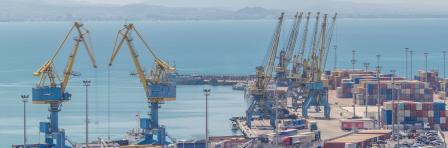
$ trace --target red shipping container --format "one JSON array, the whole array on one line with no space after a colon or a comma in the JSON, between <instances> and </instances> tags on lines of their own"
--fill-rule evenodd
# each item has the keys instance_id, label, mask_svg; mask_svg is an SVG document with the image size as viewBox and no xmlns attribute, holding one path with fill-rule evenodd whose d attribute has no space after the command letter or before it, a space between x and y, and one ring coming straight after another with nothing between
<instances>
[{"instance_id":1,"label":"red shipping container","mask_svg":"<svg viewBox=\"0 0 448 148\"><path fill-rule=\"evenodd\" d=\"M419 117L418 114L418 112L414 110L411 110L410 113L411 116L414 117Z\"/></svg>"},{"instance_id":2,"label":"red shipping container","mask_svg":"<svg viewBox=\"0 0 448 148\"><path fill-rule=\"evenodd\" d=\"M446 111L444 110L445 111L440 111L440 117L446 117Z\"/></svg>"},{"instance_id":3,"label":"red shipping container","mask_svg":"<svg viewBox=\"0 0 448 148\"><path fill-rule=\"evenodd\" d=\"M364 123L361 121L342 121L341 124L341 129L344 130L352 130L355 126L358 129L364 129Z\"/></svg>"},{"instance_id":4,"label":"red shipping container","mask_svg":"<svg viewBox=\"0 0 448 148\"><path fill-rule=\"evenodd\" d=\"M415 111L416 109L416 104L412 103L414 104L409 104L411 105L410 109L411 111Z\"/></svg>"},{"instance_id":5,"label":"red shipping container","mask_svg":"<svg viewBox=\"0 0 448 148\"><path fill-rule=\"evenodd\" d=\"M425 113L428 113L426 111L420 110L415 111L417 112L417 117L426 117Z\"/></svg>"}]
</instances>

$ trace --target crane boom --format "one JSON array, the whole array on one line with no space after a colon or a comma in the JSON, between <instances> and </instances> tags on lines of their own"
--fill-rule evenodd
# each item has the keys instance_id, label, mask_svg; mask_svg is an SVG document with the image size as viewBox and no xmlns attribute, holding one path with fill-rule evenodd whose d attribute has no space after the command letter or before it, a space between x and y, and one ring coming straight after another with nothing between
<instances>
[{"instance_id":1,"label":"crane boom","mask_svg":"<svg viewBox=\"0 0 448 148\"><path fill-rule=\"evenodd\" d=\"M311 12L308 12L304 29L304 32L302 38L301 45L298 56L298 62L303 62L305 55L304 57L306 46L308 34L308 30L310 29L308 29L310 17L311 16Z\"/></svg>"},{"instance_id":2,"label":"crane boom","mask_svg":"<svg viewBox=\"0 0 448 148\"><path fill-rule=\"evenodd\" d=\"M94 68L98 68L97 67L93 52L90 43L85 42L88 38L89 32L80 22L75 22L66 35L51 58L44 63L37 71L33 73L34 76L41 77L36 87L32 87L32 98L33 104L49 104L50 106L48 111L50 112L49 121L47 122L40 122L40 132L45 133L45 144L54 147L67 147L65 144L66 140L65 131L60 129L58 123L58 112L61 112L62 102L70 100L71 94L66 91L67 86L71 76L73 68L81 42L86 49L91 63ZM61 81L56 73L54 61L64 47L68 39L76 28L77 34L74 41L75 41L70 54L65 69L64 67L63 78ZM48 85L46 84L46 80L50 81ZM56 80L60 80L58 85Z\"/></svg>"},{"instance_id":3,"label":"crane boom","mask_svg":"<svg viewBox=\"0 0 448 148\"><path fill-rule=\"evenodd\" d=\"M46 78L47 78L47 76L50 81L50 86L57 86L55 78L57 77L57 75L54 70L54 61L55 59L63 48L68 38L72 33L75 28L78 32L78 36L76 37L74 45L72 49L72 53L70 54L68 62L64 70L63 76L64 74L64 76L60 84L61 86L62 91L64 91L69 81L70 77L72 73L73 66L76 59L77 53L81 42L83 42L83 44L86 49L91 63L93 67L94 68L98 68L97 67L93 52L91 48L91 45L89 44L85 41L89 32L87 29L83 28L83 25L76 21L64 38L54 55L41 66L38 71L34 72L33 75L36 76L41 77L41 82L40 80L39 86L43 86Z\"/></svg>"},{"instance_id":4,"label":"crane boom","mask_svg":"<svg viewBox=\"0 0 448 148\"><path fill-rule=\"evenodd\" d=\"M275 32L272 39L270 48L269 48L267 57L267 61L264 66L264 73L265 79L262 84L266 86L272 77L272 73L274 69L274 64L276 56L277 50L279 43L281 30L283 22L284 13L281 13L281 16L277 19L279 20L275 30Z\"/></svg>"},{"instance_id":5,"label":"crane boom","mask_svg":"<svg viewBox=\"0 0 448 148\"><path fill-rule=\"evenodd\" d=\"M285 67L289 66L288 65L291 61L293 54L294 49L297 41L297 37L299 32L302 19L303 15L303 12L300 12L300 14L297 12L295 16L294 22L292 27L288 41L286 53L286 61L283 63L285 63Z\"/></svg>"},{"instance_id":6,"label":"crane boom","mask_svg":"<svg viewBox=\"0 0 448 148\"><path fill-rule=\"evenodd\" d=\"M175 68L172 67L167 63L157 56L153 50L149 47L148 43L144 40L142 36L137 30L133 24L126 24L123 29L119 29L116 39L112 55L109 61L109 66L113 66L112 65L118 53L122 47L125 41L127 43L137 74L144 89L150 109L149 118L140 118L140 127L142 130L143 139L138 140L137 144L146 144L167 145L165 128L159 125L159 117L158 111L160 107L160 103L162 103L165 101L174 101L176 96L176 88L175 84L171 82L168 78L167 73L175 72ZM138 55L133 45L133 41L131 37L131 32L135 32L140 40L144 45L154 59L154 66L151 71L150 75L146 76L138 58ZM155 140L153 139L153 135L156 135L157 139Z\"/></svg>"},{"instance_id":7,"label":"crane boom","mask_svg":"<svg viewBox=\"0 0 448 148\"><path fill-rule=\"evenodd\" d=\"M141 65L138 59L138 56L132 44L132 40L128 37L129 33L133 30L133 24L127 24L129 25L125 25L125 27L118 32L117 37L117 38L121 35L122 37L119 43L115 45L113 50L112 55L109 61L109 66L113 66L112 65L118 53L122 47L125 41L126 41L127 44L131 54L133 62L137 72L136 72L144 89L146 96L150 95L149 94L149 90L147 85L149 83L148 82L145 75Z\"/></svg>"}]
</instances>

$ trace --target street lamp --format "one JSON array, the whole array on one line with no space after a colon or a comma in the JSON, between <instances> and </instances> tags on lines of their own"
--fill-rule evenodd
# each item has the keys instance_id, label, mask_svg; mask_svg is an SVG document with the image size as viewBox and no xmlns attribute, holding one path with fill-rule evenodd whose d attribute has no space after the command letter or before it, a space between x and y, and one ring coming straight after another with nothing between
<instances>
[{"instance_id":1,"label":"street lamp","mask_svg":"<svg viewBox=\"0 0 448 148\"><path fill-rule=\"evenodd\" d=\"M409 51L410 55L410 76L411 78L409 79L413 80L414 79L413 76L414 78L413 73L413 55L414 51L412 50Z\"/></svg>"},{"instance_id":2,"label":"street lamp","mask_svg":"<svg viewBox=\"0 0 448 148\"><path fill-rule=\"evenodd\" d=\"M395 105L395 79L394 81L396 70L392 69L390 72L392 73L392 93L391 91L392 95L392 102L393 108L392 115L393 113L392 118L392 125L393 133L394 137L396 133L395 126L395 122L396 124L395 120L397 120L397 115L396 117L397 110L396 110L398 105Z\"/></svg>"},{"instance_id":3,"label":"street lamp","mask_svg":"<svg viewBox=\"0 0 448 148\"><path fill-rule=\"evenodd\" d=\"M208 134L208 96L210 95L211 89L204 89L203 91L205 96L206 104L206 122L205 120L206 124L205 133L206 137L205 135L206 141L206 148L208 148L209 141Z\"/></svg>"},{"instance_id":4,"label":"street lamp","mask_svg":"<svg viewBox=\"0 0 448 148\"><path fill-rule=\"evenodd\" d=\"M428 53L424 53L425 57L425 72L428 72L427 65L428 67L427 62Z\"/></svg>"},{"instance_id":5,"label":"street lamp","mask_svg":"<svg viewBox=\"0 0 448 148\"><path fill-rule=\"evenodd\" d=\"M444 101L446 98L446 79L445 81L446 75L446 51L442 51L443 55L443 84L442 88L444 96L443 97Z\"/></svg>"},{"instance_id":6,"label":"street lamp","mask_svg":"<svg viewBox=\"0 0 448 148\"><path fill-rule=\"evenodd\" d=\"M23 120L24 124L23 122L24 126L23 124L24 128L24 145L23 143L24 148L26 148L27 140L26 125L26 104L28 101L29 95L21 95L21 99L23 100L21 100L23 103Z\"/></svg>"},{"instance_id":7,"label":"street lamp","mask_svg":"<svg viewBox=\"0 0 448 148\"><path fill-rule=\"evenodd\" d=\"M406 62L406 67L405 74L406 72L405 77L408 78L408 56L409 48L405 48Z\"/></svg>"},{"instance_id":8,"label":"street lamp","mask_svg":"<svg viewBox=\"0 0 448 148\"><path fill-rule=\"evenodd\" d=\"M368 101L367 103L368 97L366 92L364 96L365 110L365 118L368 118ZM364 62L365 72L368 72L368 68L370 63L366 62L365 64Z\"/></svg>"},{"instance_id":9,"label":"street lamp","mask_svg":"<svg viewBox=\"0 0 448 148\"><path fill-rule=\"evenodd\" d=\"M381 102L380 97L380 67L379 63L380 59L380 55L378 55L380 54L376 55L377 59L377 65L376 69L377 77L377 83L378 81L377 86L378 84L377 89L378 89L377 94L377 104L378 120L377 118L378 124L378 129L382 128L381 127L381 119L380 104L380 100Z\"/></svg>"},{"instance_id":10,"label":"street lamp","mask_svg":"<svg viewBox=\"0 0 448 148\"><path fill-rule=\"evenodd\" d=\"M356 71L355 70L355 66L356 60L355 58L356 50L352 50L352 61L351 59L352 67L352 72ZM356 118L356 95L351 96L353 97L353 117L351 118ZM352 94L354 94L353 90L355 89L352 89Z\"/></svg>"},{"instance_id":11,"label":"street lamp","mask_svg":"<svg viewBox=\"0 0 448 148\"><path fill-rule=\"evenodd\" d=\"M90 85L91 81L87 80L84 80L83 83L85 87L85 96L86 94L85 99L86 99L85 103L86 107L85 109L86 119L85 118L86 122L85 123L86 127L85 132L86 130L86 138L85 140L86 148L90 147L88 145L88 125L89 121L88 114L88 88Z\"/></svg>"}]
</instances>

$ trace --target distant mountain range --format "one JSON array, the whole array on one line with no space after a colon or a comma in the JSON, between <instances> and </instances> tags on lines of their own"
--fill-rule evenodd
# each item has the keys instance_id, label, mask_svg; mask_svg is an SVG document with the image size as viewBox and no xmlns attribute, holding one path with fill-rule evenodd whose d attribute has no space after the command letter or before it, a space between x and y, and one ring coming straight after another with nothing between
<instances>
[{"instance_id":1,"label":"distant mountain range","mask_svg":"<svg viewBox=\"0 0 448 148\"><path fill-rule=\"evenodd\" d=\"M114 5L55 5L43 3L41 4L28 4L23 2L19 3L4 4L0 5L0 21L61 21L84 20L214 20L231 19L235 20L246 19L271 19L277 16L284 10L278 9L268 9L260 7L246 7L234 10L219 8L190 8L172 7L158 6L143 4L136 4L120 6ZM316 9L326 10L332 13L339 11L341 17L366 18L382 18L386 17L390 18L429 17L433 18L448 17L448 11L438 12L430 12L426 13L421 11L414 12L414 10L398 9L393 7L383 8L380 6L362 6L342 5L338 7L348 9L336 9L332 7L321 6ZM304 8L305 11L315 11L315 9ZM295 12L288 12L288 17L292 16Z\"/></svg>"}]
</instances>

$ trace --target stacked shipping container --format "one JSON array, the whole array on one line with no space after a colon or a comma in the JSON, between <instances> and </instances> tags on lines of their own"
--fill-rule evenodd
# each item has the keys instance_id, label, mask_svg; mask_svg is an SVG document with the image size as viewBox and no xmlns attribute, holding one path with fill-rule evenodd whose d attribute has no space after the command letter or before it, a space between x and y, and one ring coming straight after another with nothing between
<instances>
[{"instance_id":1,"label":"stacked shipping container","mask_svg":"<svg viewBox=\"0 0 448 148\"><path fill-rule=\"evenodd\" d=\"M430 86L432 89L437 91L440 90L440 84L438 78L438 72L436 71L426 71L420 70L418 76L415 76L415 79L424 82L428 82Z\"/></svg>"},{"instance_id":2,"label":"stacked shipping container","mask_svg":"<svg viewBox=\"0 0 448 148\"><path fill-rule=\"evenodd\" d=\"M335 70L330 72L332 73L328 76L327 80L323 80L326 81L328 81L328 87L330 90L334 90L338 87L341 87L341 80L349 78L350 74L374 74L374 72L365 72L364 70L356 69L354 70Z\"/></svg>"},{"instance_id":3,"label":"stacked shipping container","mask_svg":"<svg viewBox=\"0 0 448 148\"><path fill-rule=\"evenodd\" d=\"M395 89L394 96L392 96L392 89L393 91L392 81L380 81L380 86L378 90L378 81L363 81L361 80L359 85L355 94L358 100L358 103L363 105L366 100L368 105L376 105L378 98L378 91L380 95L380 103L392 100L392 98L400 98L400 100L412 101L421 102L432 102L433 98L434 92L428 83L412 80L399 80L395 81Z\"/></svg>"},{"instance_id":4,"label":"stacked shipping container","mask_svg":"<svg viewBox=\"0 0 448 148\"><path fill-rule=\"evenodd\" d=\"M441 102L417 102L407 101L393 102L389 102L385 102L383 108L382 112L383 120L384 124L391 125L393 121L393 110L395 107L397 110L396 115L397 119L394 119L397 123L408 125L421 125L427 122L431 128L439 127L443 130L446 130L447 126L447 120L446 122L447 115L447 111L445 108L445 103Z\"/></svg>"}]
</instances>

